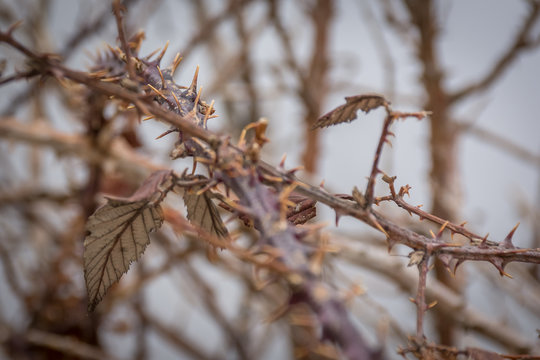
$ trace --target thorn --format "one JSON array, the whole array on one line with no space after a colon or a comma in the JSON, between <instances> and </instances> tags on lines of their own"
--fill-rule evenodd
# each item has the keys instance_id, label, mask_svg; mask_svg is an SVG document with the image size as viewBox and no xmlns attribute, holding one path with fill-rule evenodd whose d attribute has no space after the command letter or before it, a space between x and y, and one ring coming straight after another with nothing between
<instances>
[{"instance_id":1,"label":"thorn","mask_svg":"<svg viewBox=\"0 0 540 360\"><path fill-rule=\"evenodd\" d=\"M116 49L111 46L112 45L106 44L106 46L109 50L109 51L115 55L118 55Z\"/></svg>"},{"instance_id":2,"label":"thorn","mask_svg":"<svg viewBox=\"0 0 540 360\"><path fill-rule=\"evenodd\" d=\"M304 170L305 167L301 165L302 166L298 166L287 171L287 175L294 175L296 172Z\"/></svg>"},{"instance_id":3,"label":"thorn","mask_svg":"<svg viewBox=\"0 0 540 360\"><path fill-rule=\"evenodd\" d=\"M161 61L165 53L168 48L169 44L169 43L168 39L164 47L156 59L158 65Z\"/></svg>"},{"instance_id":4,"label":"thorn","mask_svg":"<svg viewBox=\"0 0 540 360\"><path fill-rule=\"evenodd\" d=\"M237 144L238 147L242 147L243 146L245 142L245 138L247 134L248 127L249 125L245 127L244 127L241 132L238 143Z\"/></svg>"},{"instance_id":5,"label":"thorn","mask_svg":"<svg viewBox=\"0 0 540 360\"><path fill-rule=\"evenodd\" d=\"M208 184L197 191L196 190L195 195L199 196L203 194L204 193L209 190L216 185L217 182L215 181L209 181Z\"/></svg>"},{"instance_id":6,"label":"thorn","mask_svg":"<svg viewBox=\"0 0 540 360\"><path fill-rule=\"evenodd\" d=\"M113 82L118 80L121 78L118 76L114 76L116 77L112 77L100 79L100 81L105 82Z\"/></svg>"},{"instance_id":7,"label":"thorn","mask_svg":"<svg viewBox=\"0 0 540 360\"><path fill-rule=\"evenodd\" d=\"M463 227L469 222L465 221L463 222L458 226Z\"/></svg>"},{"instance_id":8,"label":"thorn","mask_svg":"<svg viewBox=\"0 0 540 360\"><path fill-rule=\"evenodd\" d=\"M434 307L438 304L438 301L436 300L427 305L427 310L428 310Z\"/></svg>"},{"instance_id":9,"label":"thorn","mask_svg":"<svg viewBox=\"0 0 540 360\"><path fill-rule=\"evenodd\" d=\"M152 85L148 84L149 87L160 96L165 100L168 102L169 101L165 95L160 91L154 87Z\"/></svg>"},{"instance_id":10,"label":"thorn","mask_svg":"<svg viewBox=\"0 0 540 360\"><path fill-rule=\"evenodd\" d=\"M396 241L392 240L389 236L387 239L387 244L388 244L387 248L387 252L390 253L393 247L396 243Z\"/></svg>"},{"instance_id":11,"label":"thorn","mask_svg":"<svg viewBox=\"0 0 540 360\"><path fill-rule=\"evenodd\" d=\"M292 184L284 188L279 195L278 200L279 198L279 202L281 205L280 213L282 221L286 219L287 208L290 207L295 207L296 203L292 202L289 198L290 194L295 190L298 185L297 183L292 183Z\"/></svg>"},{"instance_id":12,"label":"thorn","mask_svg":"<svg viewBox=\"0 0 540 360\"><path fill-rule=\"evenodd\" d=\"M199 69L199 66L197 65L195 73L193 77L192 82L189 88L188 87L188 92L190 93L194 93L196 92Z\"/></svg>"},{"instance_id":13,"label":"thorn","mask_svg":"<svg viewBox=\"0 0 540 360\"><path fill-rule=\"evenodd\" d=\"M512 238L515 232L519 226L520 224L520 222L518 222L506 237L502 243L502 246L507 249L511 249L515 248L515 247L512 242Z\"/></svg>"},{"instance_id":14,"label":"thorn","mask_svg":"<svg viewBox=\"0 0 540 360\"><path fill-rule=\"evenodd\" d=\"M416 300L414 298L410 297L409 296L408 300L413 303L416 304Z\"/></svg>"},{"instance_id":15,"label":"thorn","mask_svg":"<svg viewBox=\"0 0 540 360\"><path fill-rule=\"evenodd\" d=\"M489 260L497 269L502 277L502 276L506 276L512 279L513 277L509 274L504 271L504 262L498 258L493 259Z\"/></svg>"},{"instance_id":16,"label":"thorn","mask_svg":"<svg viewBox=\"0 0 540 360\"><path fill-rule=\"evenodd\" d=\"M155 118L155 117L154 115L150 115L145 117L141 120L144 121L150 120Z\"/></svg>"},{"instance_id":17,"label":"thorn","mask_svg":"<svg viewBox=\"0 0 540 360\"><path fill-rule=\"evenodd\" d=\"M251 213L250 209L229 198L230 197L225 197L220 199L220 201L222 201L227 205L233 209L235 211L240 214L251 214ZM229 190L228 187L227 190Z\"/></svg>"},{"instance_id":18,"label":"thorn","mask_svg":"<svg viewBox=\"0 0 540 360\"><path fill-rule=\"evenodd\" d=\"M19 20L10 26L6 32L7 35L10 36L11 36L12 32L18 28L23 22L23 20Z\"/></svg>"},{"instance_id":19,"label":"thorn","mask_svg":"<svg viewBox=\"0 0 540 360\"><path fill-rule=\"evenodd\" d=\"M202 92L202 87L201 87L198 92L194 101L194 105L191 111L195 114L197 113L198 103L200 99L200 96Z\"/></svg>"},{"instance_id":20,"label":"thorn","mask_svg":"<svg viewBox=\"0 0 540 360\"><path fill-rule=\"evenodd\" d=\"M455 278L455 276L456 272L459 265L460 265L464 262L463 261L462 259L458 259L455 265L454 266L453 274Z\"/></svg>"},{"instance_id":21,"label":"thorn","mask_svg":"<svg viewBox=\"0 0 540 360\"><path fill-rule=\"evenodd\" d=\"M386 237L387 238L391 237L389 235L373 216L369 215L371 221L372 220L376 228L382 232Z\"/></svg>"},{"instance_id":22,"label":"thorn","mask_svg":"<svg viewBox=\"0 0 540 360\"><path fill-rule=\"evenodd\" d=\"M335 213L335 222L336 228L339 224L339 222L341 215L340 211L336 209L334 209Z\"/></svg>"},{"instance_id":23,"label":"thorn","mask_svg":"<svg viewBox=\"0 0 540 360\"><path fill-rule=\"evenodd\" d=\"M262 174L263 179L269 182L278 183L282 183L283 181L283 179L279 177L266 174Z\"/></svg>"},{"instance_id":24,"label":"thorn","mask_svg":"<svg viewBox=\"0 0 540 360\"><path fill-rule=\"evenodd\" d=\"M214 102L214 100L212 100L203 119L203 128L207 129L207 120L208 120L211 113L212 113Z\"/></svg>"},{"instance_id":25,"label":"thorn","mask_svg":"<svg viewBox=\"0 0 540 360\"><path fill-rule=\"evenodd\" d=\"M148 60L152 57L159 51L161 50L159 48L153 51L143 59Z\"/></svg>"},{"instance_id":26,"label":"thorn","mask_svg":"<svg viewBox=\"0 0 540 360\"><path fill-rule=\"evenodd\" d=\"M180 103L174 92L175 91L171 91L171 95L172 95L175 101L179 111L180 111L181 108Z\"/></svg>"},{"instance_id":27,"label":"thorn","mask_svg":"<svg viewBox=\"0 0 540 360\"><path fill-rule=\"evenodd\" d=\"M328 226L328 222L318 222L320 223L307 224L303 224L302 227L302 231L306 232L304 233L307 234L311 234L317 232L322 229ZM338 252L337 250L335 251L327 251L330 252Z\"/></svg>"},{"instance_id":28,"label":"thorn","mask_svg":"<svg viewBox=\"0 0 540 360\"><path fill-rule=\"evenodd\" d=\"M177 68L181 61L182 61L183 57L180 56L180 53L177 53L175 56L175 57L171 66L171 73L173 76Z\"/></svg>"},{"instance_id":29,"label":"thorn","mask_svg":"<svg viewBox=\"0 0 540 360\"><path fill-rule=\"evenodd\" d=\"M284 153L280 161L279 166L282 170L284 167L285 163L287 155L288 154Z\"/></svg>"},{"instance_id":30,"label":"thorn","mask_svg":"<svg viewBox=\"0 0 540 360\"><path fill-rule=\"evenodd\" d=\"M183 179L186 178L187 172L188 172L188 168L185 168L182 173L180 177L181 178Z\"/></svg>"},{"instance_id":31,"label":"thorn","mask_svg":"<svg viewBox=\"0 0 540 360\"><path fill-rule=\"evenodd\" d=\"M445 229L449 222L447 220L441 227L439 230L439 231L436 236L437 240L438 238L439 240L442 235L444 231L444 229Z\"/></svg>"},{"instance_id":32,"label":"thorn","mask_svg":"<svg viewBox=\"0 0 540 360\"><path fill-rule=\"evenodd\" d=\"M489 236L489 233L487 233L482 240L482 241L479 247L487 247L487 240Z\"/></svg>"},{"instance_id":33,"label":"thorn","mask_svg":"<svg viewBox=\"0 0 540 360\"><path fill-rule=\"evenodd\" d=\"M177 129L170 129L166 131L154 139L156 140L161 138L173 132L177 131Z\"/></svg>"},{"instance_id":34,"label":"thorn","mask_svg":"<svg viewBox=\"0 0 540 360\"><path fill-rule=\"evenodd\" d=\"M166 89L166 84L161 70L160 67L156 65L156 67L161 78L162 84L162 89Z\"/></svg>"},{"instance_id":35,"label":"thorn","mask_svg":"<svg viewBox=\"0 0 540 360\"><path fill-rule=\"evenodd\" d=\"M325 181L325 179L322 179L319 185L320 188L323 189L324 189Z\"/></svg>"},{"instance_id":36,"label":"thorn","mask_svg":"<svg viewBox=\"0 0 540 360\"><path fill-rule=\"evenodd\" d=\"M450 269L450 267L449 265L452 259L452 258L450 255L446 254L442 254L438 256L439 259L443 264L445 268L449 273L449 274L453 275Z\"/></svg>"}]
</instances>

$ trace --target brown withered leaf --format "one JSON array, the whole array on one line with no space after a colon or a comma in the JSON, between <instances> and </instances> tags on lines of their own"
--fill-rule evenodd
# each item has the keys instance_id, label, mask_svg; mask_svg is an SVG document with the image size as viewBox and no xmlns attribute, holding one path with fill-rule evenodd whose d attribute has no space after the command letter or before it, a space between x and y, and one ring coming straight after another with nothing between
<instances>
[{"instance_id":1,"label":"brown withered leaf","mask_svg":"<svg viewBox=\"0 0 540 360\"><path fill-rule=\"evenodd\" d=\"M386 106L390 104L383 96L375 94L367 94L365 95L360 95L349 97L345 97L346 103L336 108L319 118L315 123L312 128L313 129L325 127L351 121L357 118L357 111L361 110L367 113L381 106Z\"/></svg>"},{"instance_id":2,"label":"brown withered leaf","mask_svg":"<svg viewBox=\"0 0 540 360\"><path fill-rule=\"evenodd\" d=\"M90 216L87 222L86 229L88 233L84 241L84 264L85 278L89 300L88 310L92 312L102 299L110 286L119 280L122 275L127 272L132 262L138 260L149 243L149 233L158 229L163 221L163 213L159 204L163 198L172 186L172 171L159 171L152 174L130 198L107 198L107 203Z\"/></svg>"},{"instance_id":3,"label":"brown withered leaf","mask_svg":"<svg viewBox=\"0 0 540 360\"><path fill-rule=\"evenodd\" d=\"M187 210L187 217L190 222L205 231L209 234L220 238L224 238L228 237L228 231L222 220L216 205L211 199L212 195L211 191L206 191L200 195L196 195L197 187L193 187L192 189L186 190L183 197Z\"/></svg>"},{"instance_id":4,"label":"brown withered leaf","mask_svg":"<svg viewBox=\"0 0 540 360\"><path fill-rule=\"evenodd\" d=\"M424 251L418 250L419 251L414 251L412 252L408 255L410 260L407 266L409 267L411 266L420 264L423 260L424 262L425 253Z\"/></svg>"}]
</instances>

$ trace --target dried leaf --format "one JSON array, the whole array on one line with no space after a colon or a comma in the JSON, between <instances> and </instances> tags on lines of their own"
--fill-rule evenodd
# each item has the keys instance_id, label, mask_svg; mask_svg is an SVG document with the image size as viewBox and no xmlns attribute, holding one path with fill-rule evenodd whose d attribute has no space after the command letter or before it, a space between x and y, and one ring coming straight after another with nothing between
<instances>
[{"instance_id":1,"label":"dried leaf","mask_svg":"<svg viewBox=\"0 0 540 360\"><path fill-rule=\"evenodd\" d=\"M334 109L317 120L312 129L325 127L351 121L357 118L357 110L361 110L367 113L372 110L382 106L388 106L389 104L385 98L380 95L372 94L360 95L349 97L345 97L346 103Z\"/></svg>"},{"instance_id":2,"label":"dried leaf","mask_svg":"<svg viewBox=\"0 0 540 360\"><path fill-rule=\"evenodd\" d=\"M158 229L163 221L163 214L159 203L172 185L164 189L163 185L171 180L171 171L158 171L150 176L137 191L134 195L128 198L107 198L108 202L89 217L86 227L88 233L84 242L84 261L85 277L89 300L88 310L92 312L102 299L110 286L119 280L122 275L127 272L132 262L138 260L149 243L149 233Z\"/></svg>"},{"instance_id":3,"label":"dried leaf","mask_svg":"<svg viewBox=\"0 0 540 360\"><path fill-rule=\"evenodd\" d=\"M212 194L209 190L199 195L196 194L196 188L192 188L191 190L185 192L183 197L187 210L187 217L190 222L202 229L211 235L221 238L225 238L228 236L228 232L223 222L216 206L211 199Z\"/></svg>"},{"instance_id":4,"label":"dried leaf","mask_svg":"<svg viewBox=\"0 0 540 360\"><path fill-rule=\"evenodd\" d=\"M425 252L420 250L419 250L411 252L409 255L408 254L410 260L407 266L409 267L411 266L420 264L424 259L425 255Z\"/></svg>"}]
</instances>

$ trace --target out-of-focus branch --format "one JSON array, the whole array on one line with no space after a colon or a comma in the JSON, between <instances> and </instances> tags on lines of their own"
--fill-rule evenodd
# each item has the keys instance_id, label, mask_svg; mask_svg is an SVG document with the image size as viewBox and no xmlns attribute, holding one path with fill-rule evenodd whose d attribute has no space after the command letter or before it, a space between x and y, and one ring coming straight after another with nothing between
<instances>
[{"instance_id":1,"label":"out-of-focus branch","mask_svg":"<svg viewBox=\"0 0 540 360\"><path fill-rule=\"evenodd\" d=\"M425 337L424 332L424 316L429 306L426 303L425 295L427 279L427 275L429 268L429 255L425 256L423 252L419 252L423 258L418 265L418 269L419 273L418 281L416 298L414 299L417 309L417 323L416 336L418 340L422 342Z\"/></svg>"},{"instance_id":2,"label":"out-of-focus branch","mask_svg":"<svg viewBox=\"0 0 540 360\"><path fill-rule=\"evenodd\" d=\"M209 39L221 23L233 16L243 7L251 3L254 0L229 0L226 8L221 12L211 17L207 18L203 24L198 24L198 29L200 29L179 51L184 57L188 57L189 55L195 48L206 40Z\"/></svg>"},{"instance_id":3,"label":"out-of-focus branch","mask_svg":"<svg viewBox=\"0 0 540 360\"><path fill-rule=\"evenodd\" d=\"M214 292L210 286L205 281L187 261L183 266L188 274L201 290L200 298L206 306L214 319L220 326L223 330L224 334L234 346L240 359L250 359L251 357L246 345L249 344L249 339L242 339L238 332L230 322L229 322L216 302Z\"/></svg>"},{"instance_id":4,"label":"out-of-focus branch","mask_svg":"<svg viewBox=\"0 0 540 360\"><path fill-rule=\"evenodd\" d=\"M2 266L3 276L6 280L6 284L10 287L14 295L18 297L19 300L23 300L25 294L17 278L17 268L13 262L8 250L4 246L0 241L0 262Z\"/></svg>"},{"instance_id":5,"label":"out-of-focus branch","mask_svg":"<svg viewBox=\"0 0 540 360\"><path fill-rule=\"evenodd\" d=\"M9 120L0 121L0 138L9 141L15 141L25 143L32 146L41 146L50 148L62 155L76 156L92 164L99 164L107 161L112 161L112 166L127 174L131 174L137 178L141 179L151 171L162 169L159 165L154 164L144 157L136 153L125 145L120 138L112 142L108 154L101 151L90 145L85 136L74 134L68 134L59 132L44 124L33 126L26 125L13 119Z\"/></svg>"},{"instance_id":6,"label":"out-of-focus branch","mask_svg":"<svg viewBox=\"0 0 540 360\"><path fill-rule=\"evenodd\" d=\"M534 153L514 142L485 128L483 128L471 123L458 123L458 127L464 134L473 136L480 140L490 144L503 151L517 158L527 162L535 166L540 167L540 155Z\"/></svg>"},{"instance_id":7,"label":"out-of-focus branch","mask_svg":"<svg viewBox=\"0 0 540 360\"><path fill-rule=\"evenodd\" d=\"M78 340L72 337L59 335L52 333L43 331L36 329L29 329L23 334L10 333L13 338L12 341L22 341L30 344L55 350L70 356L73 356L84 359L92 359L96 360L109 359L111 360L118 359L109 354L104 353L101 349Z\"/></svg>"},{"instance_id":8,"label":"out-of-focus branch","mask_svg":"<svg viewBox=\"0 0 540 360\"><path fill-rule=\"evenodd\" d=\"M65 203L73 199L74 194L69 194L53 193L45 191L26 188L27 189L22 189L10 191L9 193L0 191L0 207L11 205L18 203L27 203L39 201L48 201L56 203L61 204Z\"/></svg>"},{"instance_id":9,"label":"out-of-focus branch","mask_svg":"<svg viewBox=\"0 0 540 360\"><path fill-rule=\"evenodd\" d=\"M392 56L391 50L383 31L370 2L359 1L358 4L361 10L362 21L366 23L368 28L372 35L373 41L372 41L382 61L384 69L383 73L385 86L384 91L387 98L392 99L396 99L396 69L395 62Z\"/></svg>"},{"instance_id":10,"label":"out-of-focus branch","mask_svg":"<svg viewBox=\"0 0 540 360\"><path fill-rule=\"evenodd\" d=\"M523 52L537 48L540 44L540 35L535 39L531 39L532 33L537 22L540 17L540 2L536 0L528 1L530 9L528 15L524 21L520 30L516 35L513 43L509 46L504 54L496 61L494 65L481 80L466 86L449 95L449 99L450 103L456 103L474 93L479 93L485 91L496 82Z\"/></svg>"},{"instance_id":11,"label":"out-of-focus branch","mask_svg":"<svg viewBox=\"0 0 540 360\"><path fill-rule=\"evenodd\" d=\"M204 350L200 348L192 342L188 340L179 328L172 328L148 313L144 308L139 313L142 320L146 323L162 337L181 351L196 359L207 360L214 360L218 358L210 355Z\"/></svg>"},{"instance_id":12,"label":"out-of-focus branch","mask_svg":"<svg viewBox=\"0 0 540 360\"><path fill-rule=\"evenodd\" d=\"M291 36L292 32L288 30L279 15L280 5L280 0L272 0L269 5L269 17L277 33L284 51L285 63L297 79L298 85L296 92L304 107L305 140L306 144L302 158L302 162L307 172L312 173L316 172L319 149L319 133L310 130L322 112L321 109L327 94L329 87L327 76L330 65L330 60L328 56L328 50L332 20L334 12L334 5L332 1L324 0L315 1L309 11L314 29L313 42L313 48L309 65L305 67L296 59Z\"/></svg>"}]
</instances>

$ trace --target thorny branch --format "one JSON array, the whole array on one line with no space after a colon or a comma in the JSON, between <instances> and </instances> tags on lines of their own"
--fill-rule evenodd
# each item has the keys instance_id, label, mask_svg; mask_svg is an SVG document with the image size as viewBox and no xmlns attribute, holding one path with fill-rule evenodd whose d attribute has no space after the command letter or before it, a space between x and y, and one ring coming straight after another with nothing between
<instances>
[{"instance_id":1,"label":"thorny branch","mask_svg":"<svg viewBox=\"0 0 540 360\"><path fill-rule=\"evenodd\" d=\"M305 239L314 231L299 228L284 220L284 205L293 190L314 200L326 204L337 212L354 217L385 234L390 248L397 243L409 246L420 259L416 259L420 275L415 302L417 306L417 322L416 343L429 348L424 342L424 313L433 305L426 305L426 284L430 258L439 257L449 266L451 260L456 262L454 270L465 260L489 261L504 275L504 265L510 262L540 263L540 252L536 249L518 249L512 243L513 229L504 241L495 243L466 230L463 225L455 225L403 202L403 195L409 191L406 186L396 194L393 184L395 178L383 177L390 185L391 196L375 198L374 191L376 177L379 172L378 163L384 143L388 140L390 125L395 118L409 116L424 117L425 113L404 114L393 111L386 105L387 115L380 138L366 192L366 203L362 204L330 194L322 189L300 181L293 173L272 166L259 159L259 151L266 141L263 123L256 124L256 135L253 141L232 145L227 137L215 134L206 129L206 121L213 108L199 102L201 94L196 92L196 77L186 96L193 96L191 108L185 111L185 104L179 102L166 79L159 66L162 54L157 61L141 61L136 54L130 54L130 47L121 30L121 15L115 13L130 80L142 82L136 87L127 88L120 83L108 83L86 73L71 70L60 63L57 58L30 50L12 37L12 29L0 33L0 40L23 53L34 64L27 76L39 74L82 84L93 91L133 104L142 114L155 117L172 125L182 135L180 145L187 144L182 150L199 162L207 165L210 171L211 180L222 183L238 196L238 203L227 203L237 213L251 218L259 234L258 252L270 252L265 246L272 248L274 261L258 264L265 267L272 263L274 271L282 273L291 291L290 305L303 303L308 305L317 318L322 329L321 339L335 342L347 357L361 359L375 358L381 355L365 343L359 332L350 320L342 301L334 289L321 281L318 273L310 267L312 250ZM373 209L371 205L388 199L408 211L442 226L438 234L431 239L394 223ZM228 249L237 256L254 263L258 262L257 258L248 256L234 246L201 232L202 239ZM441 237L445 228L470 238L472 245L460 245L444 242ZM193 227L171 210L166 212L165 218L181 232ZM173 336L174 341L197 358L209 358L195 347ZM145 315L141 309L140 316L159 331L171 337L169 329ZM239 351L245 357L243 345L233 338ZM193 182L185 182L184 187L192 186ZM201 107L206 110L206 114L199 111ZM201 114L206 115L201 123ZM216 307L211 302L208 307Z\"/></svg>"}]
</instances>

